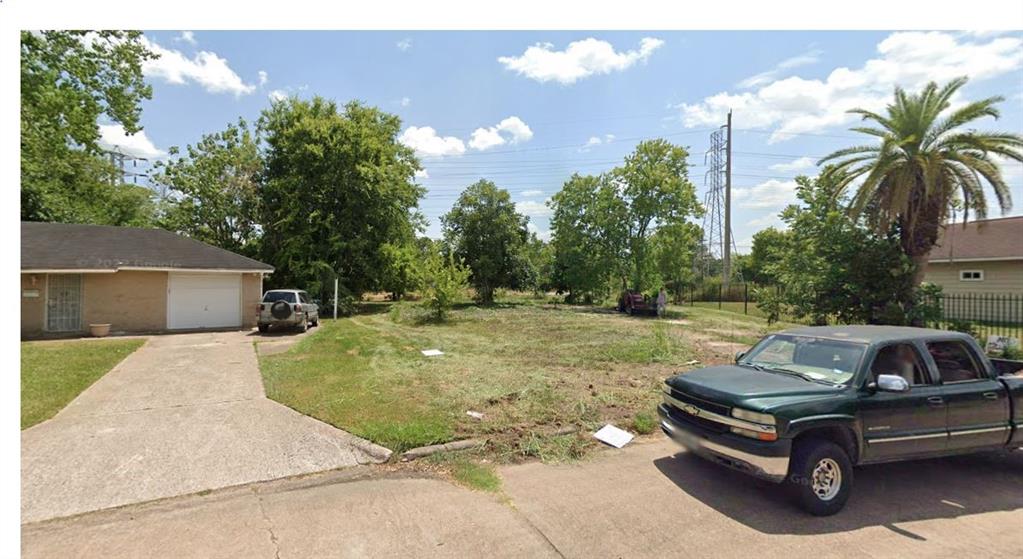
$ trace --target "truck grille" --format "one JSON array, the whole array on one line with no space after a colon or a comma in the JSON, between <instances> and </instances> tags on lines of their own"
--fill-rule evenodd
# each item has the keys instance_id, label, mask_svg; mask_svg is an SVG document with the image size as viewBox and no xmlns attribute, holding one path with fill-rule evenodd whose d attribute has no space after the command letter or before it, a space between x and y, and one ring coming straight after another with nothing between
<instances>
[{"instance_id":1,"label":"truck grille","mask_svg":"<svg viewBox=\"0 0 1023 559\"><path fill-rule=\"evenodd\" d=\"M716 433L724 433L729 431L729 427L721 423L697 416L693 416L678 409L669 403L666 407L671 418L680 423L684 423L691 424L709 431Z\"/></svg>"},{"instance_id":2,"label":"truck grille","mask_svg":"<svg viewBox=\"0 0 1023 559\"><path fill-rule=\"evenodd\" d=\"M698 398L672 388L671 389L671 396L676 399L682 402L691 404L700 408L728 417L731 411L730 407Z\"/></svg>"}]
</instances>

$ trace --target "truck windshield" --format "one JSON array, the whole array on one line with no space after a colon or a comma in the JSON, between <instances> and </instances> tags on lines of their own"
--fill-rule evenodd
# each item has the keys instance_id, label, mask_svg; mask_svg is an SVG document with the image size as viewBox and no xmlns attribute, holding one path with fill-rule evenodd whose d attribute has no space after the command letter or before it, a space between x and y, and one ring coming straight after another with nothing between
<instances>
[{"instance_id":1,"label":"truck windshield","mask_svg":"<svg viewBox=\"0 0 1023 559\"><path fill-rule=\"evenodd\" d=\"M290 303L296 303L296 295L294 292L278 291L270 291L265 294L263 302L267 303L271 303L279 301L284 301Z\"/></svg>"},{"instance_id":2,"label":"truck windshield","mask_svg":"<svg viewBox=\"0 0 1023 559\"><path fill-rule=\"evenodd\" d=\"M809 379L838 384L843 384L851 380L866 349L865 344L806 336L775 334L765 338L740 359L740 364L787 373L794 373Z\"/></svg>"}]
</instances>

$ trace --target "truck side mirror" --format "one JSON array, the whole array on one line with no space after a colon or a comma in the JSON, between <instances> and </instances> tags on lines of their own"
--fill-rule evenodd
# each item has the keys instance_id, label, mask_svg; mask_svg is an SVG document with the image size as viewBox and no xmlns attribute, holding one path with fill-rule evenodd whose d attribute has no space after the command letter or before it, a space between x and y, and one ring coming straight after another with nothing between
<instances>
[{"instance_id":1,"label":"truck side mirror","mask_svg":"<svg viewBox=\"0 0 1023 559\"><path fill-rule=\"evenodd\" d=\"M739 351L735 353L734 359L737 364L743 356L744 356L746 352L740 351Z\"/></svg>"},{"instance_id":2,"label":"truck side mirror","mask_svg":"<svg viewBox=\"0 0 1023 559\"><path fill-rule=\"evenodd\" d=\"M903 393L909 391L910 387L909 383L900 375L882 374L877 377L876 388L878 390L888 392Z\"/></svg>"}]
</instances>

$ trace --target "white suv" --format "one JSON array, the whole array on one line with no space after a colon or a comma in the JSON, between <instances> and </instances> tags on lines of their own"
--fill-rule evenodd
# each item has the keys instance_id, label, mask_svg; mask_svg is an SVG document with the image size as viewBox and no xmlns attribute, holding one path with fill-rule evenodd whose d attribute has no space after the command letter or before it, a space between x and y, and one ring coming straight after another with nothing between
<instances>
[{"instance_id":1,"label":"white suv","mask_svg":"<svg viewBox=\"0 0 1023 559\"><path fill-rule=\"evenodd\" d=\"M309 326L318 326L318 306L311 302L306 292L299 290L270 290L265 293L259 308L258 331L265 333L272 326L298 327L303 332L307 330Z\"/></svg>"}]
</instances>

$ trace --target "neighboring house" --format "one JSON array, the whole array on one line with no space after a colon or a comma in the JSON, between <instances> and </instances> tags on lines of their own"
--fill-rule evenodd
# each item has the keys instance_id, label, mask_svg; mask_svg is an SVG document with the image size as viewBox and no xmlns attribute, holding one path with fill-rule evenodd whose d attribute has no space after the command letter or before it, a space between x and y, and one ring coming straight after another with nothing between
<instances>
[{"instance_id":1,"label":"neighboring house","mask_svg":"<svg viewBox=\"0 0 1023 559\"><path fill-rule=\"evenodd\" d=\"M274 271L270 265L164 230L109 226L22 222L21 227L21 333L24 338L88 333L90 324L110 324L112 332L155 332L175 330L249 328L255 326L264 275Z\"/></svg>"},{"instance_id":2,"label":"neighboring house","mask_svg":"<svg viewBox=\"0 0 1023 559\"><path fill-rule=\"evenodd\" d=\"M944 293L1019 294L1023 294L1023 216L973 221L966 224L950 224L942 231L937 244L930 254L924 281L943 286Z\"/></svg>"}]
</instances>

